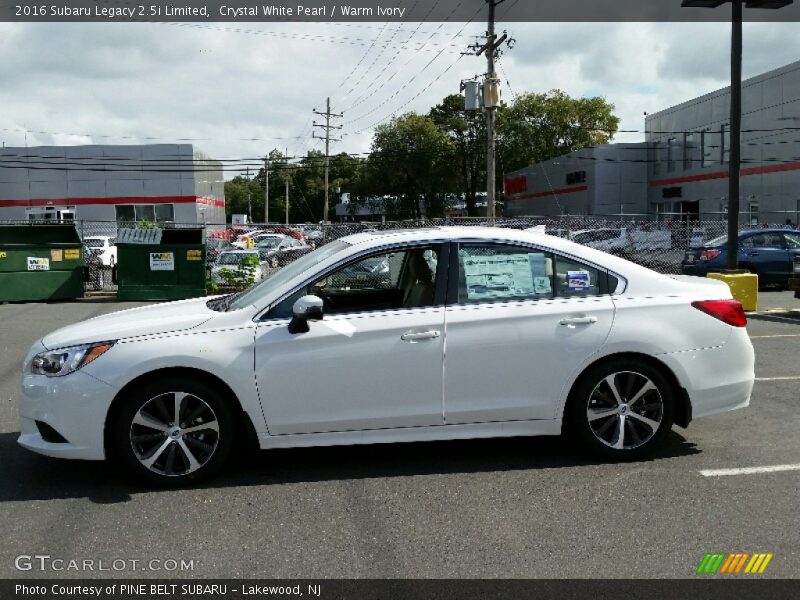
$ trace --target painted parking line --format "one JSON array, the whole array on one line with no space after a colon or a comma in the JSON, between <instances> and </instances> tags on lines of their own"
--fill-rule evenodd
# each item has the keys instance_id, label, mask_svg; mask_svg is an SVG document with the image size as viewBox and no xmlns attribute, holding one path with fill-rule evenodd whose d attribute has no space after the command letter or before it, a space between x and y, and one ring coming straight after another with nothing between
<instances>
[{"instance_id":1,"label":"painted parking line","mask_svg":"<svg viewBox=\"0 0 800 600\"><path fill-rule=\"evenodd\" d=\"M787 376L783 377L756 377L754 381L785 381L800 380L800 376Z\"/></svg>"},{"instance_id":2,"label":"painted parking line","mask_svg":"<svg viewBox=\"0 0 800 600\"><path fill-rule=\"evenodd\" d=\"M750 336L750 339L762 339L783 338L800 337L800 334L778 334L774 335L768 335Z\"/></svg>"},{"instance_id":3,"label":"painted parking line","mask_svg":"<svg viewBox=\"0 0 800 600\"><path fill-rule=\"evenodd\" d=\"M779 472L800 470L800 464L788 464L784 465L779 465L755 467L720 469L704 470L700 470L700 474L706 477L758 474Z\"/></svg>"}]
</instances>

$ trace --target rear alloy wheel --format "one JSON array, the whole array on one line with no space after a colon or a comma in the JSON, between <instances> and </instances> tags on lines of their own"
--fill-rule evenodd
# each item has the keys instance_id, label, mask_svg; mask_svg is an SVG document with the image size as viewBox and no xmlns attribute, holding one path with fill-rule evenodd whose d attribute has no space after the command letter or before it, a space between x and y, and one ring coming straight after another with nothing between
<instances>
[{"instance_id":1,"label":"rear alloy wheel","mask_svg":"<svg viewBox=\"0 0 800 600\"><path fill-rule=\"evenodd\" d=\"M232 445L233 421L227 405L214 390L198 383L176 379L149 386L133 396L120 413L115 430L115 450L126 466L140 476L161 485L176 486L196 481L216 471L227 459Z\"/></svg>"},{"instance_id":2,"label":"rear alloy wheel","mask_svg":"<svg viewBox=\"0 0 800 600\"><path fill-rule=\"evenodd\" d=\"M638 458L651 452L671 428L674 414L674 399L671 385L659 371L645 362L633 361L616 361L602 365L588 373L576 387L570 400L568 419L572 428L586 447L594 453L605 458L618 459Z\"/></svg>"}]
</instances>

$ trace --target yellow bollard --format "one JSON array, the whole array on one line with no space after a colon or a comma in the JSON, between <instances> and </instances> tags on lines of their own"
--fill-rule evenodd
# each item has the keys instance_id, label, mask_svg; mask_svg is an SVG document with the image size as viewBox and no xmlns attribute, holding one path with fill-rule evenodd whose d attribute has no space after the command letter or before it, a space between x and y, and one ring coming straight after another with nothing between
<instances>
[{"instance_id":1,"label":"yellow bollard","mask_svg":"<svg viewBox=\"0 0 800 600\"><path fill-rule=\"evenodd\" d=\"M728 285L734 298L742 304L745 311L756 311L758 308L758 275L751 273L736 274L716 273L708 273L706 277L722 281Z\"/></svg>"}]
</instances>

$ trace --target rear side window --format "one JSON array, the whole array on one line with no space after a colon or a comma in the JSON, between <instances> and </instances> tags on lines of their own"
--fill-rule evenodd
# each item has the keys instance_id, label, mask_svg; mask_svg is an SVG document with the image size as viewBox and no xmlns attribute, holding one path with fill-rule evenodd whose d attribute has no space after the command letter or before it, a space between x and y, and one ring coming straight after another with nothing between
<instances>
[{"instance_id":1,"label":"rear side window","mask_svg":"<svg viewBox=\"0 0 800 600\"><path fill-rule=\"evenodd\" d=\"M594 296L607 293L608 285L606 272L565 257L556 256L555 280L556 296L561 297L571 297Z\"/></svg>"},{"instance_id":2,"label":"rear side window","mask_svg":"<svg viewBox=\"0 0 800 600\"><path fill-rule=\"evenodd\" d=\"M552 254L530 248L492 243L488 244L464 244L460 247L458 255L458 286L457 303L464 304L547 298L553 298L553 259Z\"/></svg>"}]
</instances>

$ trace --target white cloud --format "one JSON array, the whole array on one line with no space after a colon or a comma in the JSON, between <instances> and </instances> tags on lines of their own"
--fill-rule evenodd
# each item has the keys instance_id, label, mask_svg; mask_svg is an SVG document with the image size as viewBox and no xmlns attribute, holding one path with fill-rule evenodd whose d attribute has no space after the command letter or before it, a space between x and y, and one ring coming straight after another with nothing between
<instances>
[{"instance_id":1,"label":"white cloud","mask_svg":"<svg viewBox=\"0 0 800 600\"><path fill-rule=\"evenodd\" d=\"M330 94L335 110L345 110L346 138L333 149L364 153L369 147L370 130L358 132L398 111L426 111L447 94L457 92L460 80L484 73L484 59L458 55L483 28L480 23L366 24L215 24L211 25L115 24L0 24L0 82L0 136L7 145L17 145L34 144L145 143L149 138L170 141L193 138L197 147L218 158L257 157L276 147L298 153L316 143L311 140L312 108L322 109L325 96ZM643 112L653 112L725 85L729 76L729 26L723 23L665 24L640 23L518 24L505 25L518 43L502 60L501 74L515 93L561 88L573 95L602 95L615 104L624 129L643 129ZM800 59L800 41L794 23L745 24L745 76L751 75ZM639 140L642 134L620 134L619 141Z\"/></svg>"}]
</instances>

